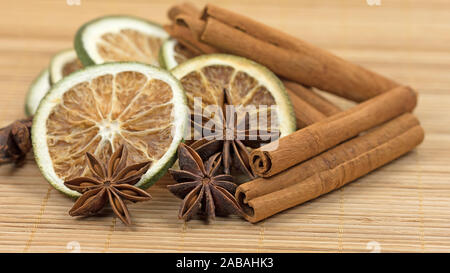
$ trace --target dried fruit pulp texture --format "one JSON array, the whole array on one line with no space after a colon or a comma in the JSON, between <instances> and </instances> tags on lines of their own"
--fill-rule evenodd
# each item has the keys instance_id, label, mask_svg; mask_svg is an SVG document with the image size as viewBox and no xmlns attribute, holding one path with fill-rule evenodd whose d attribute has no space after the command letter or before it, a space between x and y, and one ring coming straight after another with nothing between
<instances>
[{"instance_id":1,"label":"dried fruit pulp texture","mask_svg":"<svg viewBox=\"0 0 450 273\"><path fill-rule=\"evenodd\" d=\"M194 110L194 97L202 97L202 106L204 110L209 105L215 105L224 106L224 91L228 92L230 101L229 104L246 106L255 105L255 110L252 114L257 114L259 119L259 124L265 124L266 122L269 129L271 125L271 120L278 120L271 117L272 113L270 107L272 105L276 105L275 100L265 86L259 84L257 80L246 73L238 70L230 66L222 65L211 65L190 73L183 77L181 81L186 93L189 109ZM258 107L261 105L266 105L269 107ZM267 119L263 123L261 119Z\"/></svg>"},{"instance_id":2,"label":"dried fruit pulp texture","mask_svg":"<svg viewBox=\"0 0 450 273\"><path fill-rule=\"evenodd\" d=\"M136 61L150 64L158 66L158 56L159 50L163 42L162 38L153 37L135 30L128 29L124 29L116 33L106 33L102 35L101 39L97 44L97 48L100 55L106 62L115 61Z\"/></svg>"},{"instance_id":3,"label":"dried fruit pulp texture","mask_svg":"<svg viewBox=\"0 0 450 273\"><path fill-rule=\"evenodd\" d=\"M76 71L82 68L84 68L83 67L79 59L78 58L74 60L65 64L64 65L62 69L62 73L63 77L67 76Z\"/></svg>"},{"instance_id":4,"label":"dried fruit pulp texture","mask_svg":"<svg viewBox=\"0 0 450 273\"><path fill-rule=\"evenodd\" d=\"M95 155L103 161L107 160L115 149L124 143L129 153L127 164L132 164L147 161L155 161L162 157L166 149L172 141L171 133L173 117L171 115L173 105L171 101L172 93L168 84L157 79L149 79L141 73L125 71L114 75L107 74L94 79L89 82L83 82L74 86L64 94L58 105L54 107L46 123L47 131L47 143L56 174L65 179L88 175L88 170L84 153L89 152Z\"/></svg>"},{"instance_id":5,"label":"dried fruit pulp texture","mask_svg":"<svg viewBox=\"0 0 450 273\"><path fill-rule=\"evenodd\" d=\"M196 56L195 54L181 44L180 43L176 43L176 44L174 47L174 57L177 63L179 64L184 62L187 60Z\"/></svg>"}]
</instances>

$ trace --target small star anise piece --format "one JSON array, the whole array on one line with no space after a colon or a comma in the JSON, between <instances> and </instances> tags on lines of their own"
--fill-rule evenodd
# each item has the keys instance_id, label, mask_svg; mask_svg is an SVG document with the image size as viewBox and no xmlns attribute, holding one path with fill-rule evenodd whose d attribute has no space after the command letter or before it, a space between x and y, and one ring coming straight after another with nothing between
<instances>
[{"instance_id":1,"label":"small star anise piece","mask_svg":"<svg viewBox=\"0 0 450 273\"><path fill-rule=\"evenodd\" d=\"M79 177L63 182L67 187L83 194L77 200L72 208L68 213L72 216L88 216L98 214L108 201L114 212L121 220L124 224L131 225L131 219L130 214L125 203L125 199L132 202L148 201L152 198L146 191L134 186L140 179L143 174L148 170L151 162L145 162L132 165L126 167L127 154L127 149L122 144L111 156L107 165L100 163L98 159L90 153L86 153L88 165L93 177Z\"/></svg>"},{"instance_id":2,"label":"small star anise piece","mask_svg":"<svg viewBox=\"0 0 450 273\"><path fill-rule=\"evenodd\" d=\"M232 174L232 169L236 170L238 174L242 174L252 180L256 177L252 171L249 163L250 153L252 149L257 148L278 138L280 134L278 130L271 130L259 128L251 128L250 123L250 113L244 111L238 106L232 104L231 97L226 89L223 90L224 98L222 108L218 113L218 117L214 118L217 127L205 136L204 132L209 131L204 126L212 119L207 116L208 111L204 111L201 115L195 114L191 114L191 123L195 131L204 138L194 141L190 145L200 156L203 160L207 160L210 156L220 151L222 155L221 164L225 174ZM229 107L234 105L234 109Z\"/></svg>"},{"instance_id":3,"label":"small star anise piece","mask_svg":"<svg viewBox=\"0 0 450 273\"><path fill-rule=\"evenodd\" d=\"M31 133L32 117L29 118L18 120L9 125L5 127L0 129L0 163L6 163L13 162L17 164L22 163L25 158L26 154L30 151L32 146L31 141Z\"/></svg>"},{"instance_id":4,"label":"small star anise piece","mask_svg":"<svg viewBox=\"0 0 450 273\"><path fill-rule=\"evenodd\" d=\"M199 155L190 147L184 144L180 144L178 151L180 170L169 170L170 174L179 183L167 186L171 193L183 200L182 204L179 211L179 218L188 221L199 212L203 214L208 218L215 218L216 215L223 216L234 214L242 215L242 211L234 196L237 187L231 175L223 174L218 174L221 164L222 157L220 152L213 155L204 163Z\"/></svg>"}]
</instances>

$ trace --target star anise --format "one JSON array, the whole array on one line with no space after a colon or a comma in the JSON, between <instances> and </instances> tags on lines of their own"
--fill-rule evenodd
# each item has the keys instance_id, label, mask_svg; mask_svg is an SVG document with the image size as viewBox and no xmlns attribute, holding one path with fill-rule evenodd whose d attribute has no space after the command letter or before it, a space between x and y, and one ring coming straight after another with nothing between
<instances>
[{"instance_id":1,"label":"star anise","mask_svg":"<svg viewBox=\"0 0 450 273\"><path fill-rule=\"evenodd\" d=\"M26 154L30 151L32 146L31 141L31 133L32 117L29 118L18 120L5 127L0 129L0 163L4 163L13 162L17 164L22 163L25 158Z\"/></svg>"},{"instance_id":2,"label":"star anise","mask_svg":"<svg viewBox=\"0 0 450 273\"><path fill-rule=\"evenodd\" d=\"M250 117L251 113L243 111L242 106L234 106L231 100L231 97L226 89L224 89L224 103L220 112L218 110L218 118L211 119L204 114L211 114L205 111L200 115L196 113L191 115L191 122L195 130L204 137L199 140L195 141L190 144L196 151L204 161L217 152L221 152L222 156L222 166L225 174L231 174L232 168L252 179L256 178L251 169L249 162L249 156L251 149L258 148L262 144L270 142L279 137L279 131L268 128L264 130L261 128L251 128L250 122L256 123L254 117ZM212 129L205 126L210 120L214 120L214 128ZM207 131L208 135L204 136Z\"/></svg>"},{"instance_id":3,"label":"star anise","mask_svg":"<svg viewBox=\"0 0 450 273\"><path fill-rule=\"evenodd\" d=\"M195 215L200 212L208 218L215 218L216 215L221 216L225 216L231 214L236 214L241 215L241 209L234 196L236 189L236 185L233 181L232 176L225 174L218 174L222 158L221 154L217 153L213 155L204 163L198 154L190 147L184 144L180 144L178 151L180 170L169 170L170 174L178 183L173 185L169 185L168 188L173 194L183 200L182 204L179 211L179 218L188 221Z\"/></svg>"},{"instance_id":4,"label":"star anise","mask_svg":"<svg viewBox=\"0 0 450 273\"><path fill-rule=\"evenodd\" d=\"M133 185L138 182L143 174L148 170L150 163L146 162L126 166L127 154L127 149L122 144L111 156L107 165L100 163L94 155L86 153L88 165L93 177L80 177L63 182L69 188L82 194L68 213L72 216L87 216L97 214L105 206L108 201L115 214L127 225L131 224L131 220L129 212L124 201L128 200L132 202L147 201L152 198L148 193Z\"/></svg>"}]
</instances>

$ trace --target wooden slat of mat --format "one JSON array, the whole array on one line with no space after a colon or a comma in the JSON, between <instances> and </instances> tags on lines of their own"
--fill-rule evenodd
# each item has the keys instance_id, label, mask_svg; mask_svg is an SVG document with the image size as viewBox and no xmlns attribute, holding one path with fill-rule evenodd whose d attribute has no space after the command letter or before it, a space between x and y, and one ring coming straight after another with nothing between
<instances>
[{"instance_id":1,"label":"wooden slat of mat","mask_svg":"<svg viewBox=\"0 0 450 273\"><path fill-rule=\"evenodd\" d=\"M384 168L339 191L276 216L259 225L252 225L241 221L233 217L229 219L219 219L214 224L206 225L201 221L194 221L184 225L175 218L178 203L164 188L164 181L150 190L156 201L149 204L138 204L131 206L136 226L130 230L117 223L112 234L111 229L113 222L110 217L75 220L65 214L70 205L71 201L54 191L39 222L28 251L55 251L55 247L59 247L59 251L64 251L69 239L79 242L84 251L200 251L204 250L215 251L220 244L220 251L334 251L360 251L366 249L364 244L373 240L391 251L415 251L418 246L427 245L424 237L419 234L427 234L433 250L442 250L450 218L449 205L450 190L441 175L423 173L417 166L417 159L420 149ZM21 235L22 228L15 223L6 224L10 220L2 214L2 227L9 227L8 243L21 238L29 240L30 232ZM37 221L36 214L24 214L20 211L27 206L14 208L12 203L7 208L13 215L18 213L26 219L31 216L32 220L28 225L31 231ZM419 215L420 205L417 197L421 189L426 211L428 227L420 224L424 217ZM46 183L41 180L19 175L16 177L28 180L32 183L42 183L40 194L45 197ZM15 194L23 195L23 184L10 187ZM414 183L419 174L422 181L428 178L428 184L420 186ZM340 245L338 237L343 236ZM21 202L14 198L14 203Z\"/></svg>"},{"instance_id":2,"label":"wooden slat of mat","mask_svg":"<svg viewBox=\"0 0 450 273\"><path fill-rule=\"evenodd\" d=\"M209 224L196 220L184 223L176 218L179 202L164 187L172 181L166 176L149 190L154 199L149 202L130 206L135 225L129 228L110 216L107 210L104 216L81 219L72 218L66 213L74 202L48 186L30 156L23 168L15 170L10 166L0 166L0 252L68 252L79 245L82 252L156 251L161 252L204 251L300 252L329 251L333 252L406 251L450 251L450 151L450 125L449 62L450 5L447 0L382 2L382 7L368 7L364 0L344 1L285 0L281 1L261 0L257 5L235 0L225 2L224 6L250 15L255 18L263 16L268 24L280 28L355 62L416 88L420 95L418 107L415 112L426 131L425 141L419 148L389 165L338 191L275 216L259 224L252 225L236 217L220 218ZM62 1L39 1L30 6L27 1L10 1L0 19L0 84L3 96L0 102L0 126L22 116L23 102L28 85L37 73L48 64L49 59L54 52L72 45L72 37L79 25L88 20L101 15L122 12L165 22L165 10L171 5L168 0L150 1L109 1L107 5L100 1L83 1L80 7L69 7ZM350 103L330 97L344 107L350 107Z\"/></svg>"}]
</instances>

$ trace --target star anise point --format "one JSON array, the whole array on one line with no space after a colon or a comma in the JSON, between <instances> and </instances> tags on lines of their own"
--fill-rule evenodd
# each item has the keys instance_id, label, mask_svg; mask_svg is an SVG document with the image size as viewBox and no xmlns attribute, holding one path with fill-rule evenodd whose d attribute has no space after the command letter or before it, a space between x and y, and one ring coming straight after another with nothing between
<instances>
[{"instance_id":1,"label":"star anise point","mask_svg":"<svg viewBox=\"0 0 450 273\"><path fill-rule=\"evenodd\" d=\"M121 145L111 156L107 164L103 164L92 154L86 153L87 160L89 169L92 173L92 177L78 177L65 181L64 185L70 189L78 192L82 194L77 200L72 208L68 213L72 216L87 216L97 214L108 202L113 211L122 222L127 225L131 225L131 216L124 201L138 202L151 200L150 194L134 185L138 182L143 174L147 171L151 164L147 162L138 163L130 166L126 166L127 150L125 146Z\"/></svg>"},{"instance_id":2,"label":"star anise point","mask_svg":"<svg viewBox=\"0 0 450 273\"><path fill-rule=\"evenodd\" d=\"M210 112L205 111L201 114L194 113L191 117L191 122L195 131L201 130L193 134L195 136L200 135L202 138L193 142L190 146L195 149L200 156L205 161L212 155L218 152L222 153L222 166L225 173L230 174L234 170L245 175L250 179L256 178L249 164L250 150L279 137L279 131L274 131L251 128L250 123L251 118L250 113L246 112L240 105L236 106L232 103L231 96L225 87L223 91L224 96L222 108L218 109L218 113L212 117L207 116ZM215 121L213 128L207 128L203 127L211 120ZM229 110L229 106L235 106Z\"/></svg>"},{"instance_id":3,"label":"star anise point","mask_svg":"<svg viewBox=\"0 0 450 273\"><path fill-rule=\"evenodd\" d=\"M173 185L169 185L168 188L174 195L183 200L180 208L178 217L187 221L198 213L205 215L207 219L214 219L216 214L223 216L231 214L241 214L241 210L240 206L234 197L234 194L237 186L233 182L232 176L227 174L218 174L221 165L222 155L219 153L214 154L204 163L201 158L194 149L184 144L180 144L179 149L179 156L180 170L171 169L169 172L178 183Z\"/></svg>"}]
</instances>

